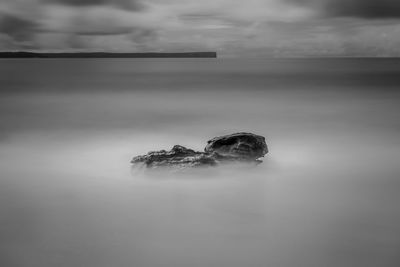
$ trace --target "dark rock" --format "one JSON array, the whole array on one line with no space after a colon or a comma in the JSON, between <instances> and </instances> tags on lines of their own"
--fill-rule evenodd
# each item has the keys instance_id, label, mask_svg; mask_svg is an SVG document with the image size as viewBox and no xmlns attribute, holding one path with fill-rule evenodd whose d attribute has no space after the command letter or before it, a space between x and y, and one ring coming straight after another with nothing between
<instances>
[{"instance_id":1,"label":"dark rock","mask_svg":"<svg viewBox=\"0 0 400 267\"><path fill-rule=\"evenodd\" d=\"M255 160L263 156L268 153L268 148L264 137L250 133L237 133L213 138L207 142L207 146L205 148L205 153L210 153L215 152L223 156L227 156L236 158L240 160Z\"/></svg>"},{"instance_id":2,"label":"dark rock","mask_svg":"<svg viewBox=\"0 0 400 267\"><path fill-rule=\"evenodd\" d=\"M179 145L175 145L170 151L163 150L150 152L146 155L134 157L131 162L132 164L144 163L145 166L149 168L168 167L178 168L179 169L191 167L206 166L213 166L217 164L216 160L209 154L195 151L184 147Z\"/></svg>"},{"instance_id":3,"label":"dark rock","mask_svg":"<svg viewBox=\"0 0 400 267\"><path fill-rule=\"evenodd\" d=\"M184 169L196 167L203 167L216 166L225 163L245 162L260 163L259 158L264 156L268 151L267 146L265 142L265 138L261 136L248 133L237 133L235 134L218 137L209 140L204 152L200 152L189 149L179 145L175 145L170 151L163 150L150 152L148 154L134 157L131 161L132 164L137 165L142 165L151 169L156 169L162 167L166 167L176 169Z\"/></svg>"}]
</instances>

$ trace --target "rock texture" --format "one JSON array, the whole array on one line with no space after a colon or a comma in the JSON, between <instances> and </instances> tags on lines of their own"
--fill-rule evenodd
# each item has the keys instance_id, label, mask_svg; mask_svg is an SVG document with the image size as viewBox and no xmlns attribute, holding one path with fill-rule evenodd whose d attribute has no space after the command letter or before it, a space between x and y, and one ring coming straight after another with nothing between
<instances>
[{"instance_id":1,"label":"rock texture","mask_svg":"<svg viewBox=\"0 0 400 267\"><path fill-rule=\"evenodd\" d=\"M176 169L184 169L196 167L202 167L217 166L221 164L228 163L242 162L251 163L258 163L263 162L259 159L269 152L264 137L250 133L236 133L234 134L216 137L208 141L203 153L189 149L179 145L175 145L170 151L163 150L150 152L148 154L134 157L131 161L132 164L146 167L152 169L162 168L164 167Z\"/></svg>"},{"instance_id":2,"label":"rock texture","mask_svg":"<svg viewBox=\"0 0 400 267\"><path fill-rule=\"evenodd\" d=\"M205 148L205 153L210 153L215 152L222 156L226 156L238 158L240 160L256 160L261 157L268 153L268 149L264 137L257 135L249 133L234 133L236 134L227 135L213 138L207 142L207 146Z\"/></svg>"},{"instance_id":3,"label":"rock texture","mask_svg":"<svg viewBox=\"0 0 400 267\"><path fill-rule=\"evenodd\" d=\"M216 160L208 153L197 152L179 145L175 145L169 152L164 150L149 152L147 155L137 156L132 159L131 163L136 164L144 163L146 167L151 168L165 167L184 168L202 166L213 166L217 164Z\"/></svg>"}]
</instances>

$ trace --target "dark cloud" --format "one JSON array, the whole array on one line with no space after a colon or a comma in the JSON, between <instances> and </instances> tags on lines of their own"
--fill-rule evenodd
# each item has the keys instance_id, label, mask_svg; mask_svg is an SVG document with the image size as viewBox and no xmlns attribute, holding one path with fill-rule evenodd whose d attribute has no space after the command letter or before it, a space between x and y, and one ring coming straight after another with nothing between
<instances>
[{"instance_id":1,"label":"dark cloud","mask_svg":"<svg viewBox=\"0 0 400 267\"><path fill-rule=\"evenodd\" d=\"M311 8L319 10L326 16L341 17L349 17L370 18L374 19L385 18L400 18L400 0L287 0L287 1L297 5L308 6Z\"/></svg>"},{"instance_id":2,"label":"dark cloud","mask_svg":"<svg viewBox=\"0 0 400 267\"><path fill-rule=\"evenodd\" d=\"M140 11L138 10L142 10L145 6L141 1L137 0L44 0L45 2L50 3L57 3L70 6L76 6L80 7L85 6L91 6L110 5L115 6L126 9Z\"/></svg>"},{"instance_id":3,"label":"dark cloud","mask_svg":"<svg viewBox=\"0 0 400 267\"><path fill-rule=\"evenodd\" d=\"M96 30L88 31L81 31L77 30L74 34L78 35L87 36L99 36L116 35L127 34L131 33L132 30L131 29L121 28L119 29L115 29L108 31L99 31L101 30L94 31Z\"/></svg>"},{"instance_id":4,"label":"dark cloud","mask_svg":"<svg viewBox=\"0 0 400 267\"><path fill-rule=\"evenodd\" d=\"M350 16L368 18L400 18L400 0L332 0L328 2L326 8L326 12L334 16Z\"/></svg>"},{"instance_id":5,"label":"dark cloud","mask_svg":"<svg viewBox=\"0 0 400 267\"><path fill-rule=\"evenodd\" d=\"M30 40L33 35L35 30L37 30L38 26L37 22L32 21L22 18L10 14L0 13L0 32L9 36L16 40L21 41Z\"/></svg>"}]
</instances>

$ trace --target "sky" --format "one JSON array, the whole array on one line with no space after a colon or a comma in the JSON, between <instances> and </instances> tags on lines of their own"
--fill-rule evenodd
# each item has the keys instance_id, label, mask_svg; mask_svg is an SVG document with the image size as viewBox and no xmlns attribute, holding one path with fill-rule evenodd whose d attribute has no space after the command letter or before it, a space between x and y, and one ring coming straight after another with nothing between
<instances>
[{"instance_id":1,"label":"sky","mask_svg":"<svg viewBox=\"0 0 400 267\"><path fill-rule=\"evenodd\" d=\"M200 0L0 0L0 51L71 52L96 51L119 52L148 52L217 51L219 56L230 57L315 57L380 56L385 57L400 56L400 0Z\"/></svg>"}]
</instances>

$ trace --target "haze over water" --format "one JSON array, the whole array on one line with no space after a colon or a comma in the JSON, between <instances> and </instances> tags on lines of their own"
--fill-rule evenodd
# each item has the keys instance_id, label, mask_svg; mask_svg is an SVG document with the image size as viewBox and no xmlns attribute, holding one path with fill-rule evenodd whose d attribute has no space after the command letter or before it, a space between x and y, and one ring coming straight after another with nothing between
<instances>
[{"instance_id":1,"label":"haze over water","mask_svg":"<svg viewBox=\"0 0 400 267\"><path fill-rule=\"evenodd\" d=\"M400 246L400 140L400 61L395 59L303 59L257 60L235 59L47 59L0 60L0 266L68 266L201 267L207 266L236 267L282 266L286 267L335 266L398 266ZM263 163L255 168L218 168L179 175L151 176L132 170L129 162L132 157L152 150L169 149L177 143L201 151L209 138L239 131L247 131L265 136L270 150Z\"/></svg>"}]
</instances>

